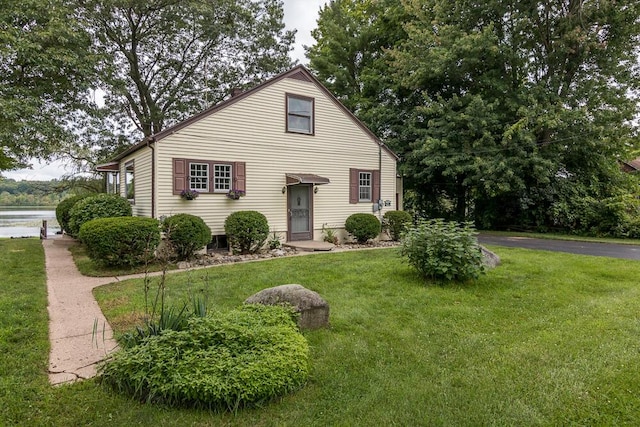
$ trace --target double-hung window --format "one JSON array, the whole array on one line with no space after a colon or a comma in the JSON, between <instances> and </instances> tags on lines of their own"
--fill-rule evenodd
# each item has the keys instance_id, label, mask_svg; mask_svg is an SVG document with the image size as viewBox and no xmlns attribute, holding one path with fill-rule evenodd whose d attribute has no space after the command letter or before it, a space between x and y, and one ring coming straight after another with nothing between
<instances>
[{"instance_id":1,"label":"double-hung window","mask_svg":"<svg viewBox=\"0 0 640 427\"><path fill-rule=\"evenodd\" d=\"M209 163L189 163L189 186L191 190L196 190L202 192L209 192Z\"/></svg>"},{"instance_id":2,"label":"double-hung window","mask_svg":"<svg viewBox=\"0 0 640 427\"><path fill-rule=\"evenodd\" d=\"M315 99L296 95L286 94L287 118L287 124L286 128L288 132L310 134L314 134L314 100Z\"/></svg>"},{"instance_id":3,"label":"double-hung window","mask_svg":"<svg viewBox=\"0 0 640 427\"><path fill-rule=\"evenodd\" d=\"M213 164L214 172L214 192L227 192L232 189L232 165L228 164Z\"/></svg>"},{"instance_id":4,"label":"double-hung window","mask_svg":"<svg viewBox=\"0 0 640 427\"><path fill-rule=\"evenodd\" d=\"M372 201L372 172L359 172L359 181L358 188L359 200L360 202L367 201Z\"/></svg>"}]
</instances>

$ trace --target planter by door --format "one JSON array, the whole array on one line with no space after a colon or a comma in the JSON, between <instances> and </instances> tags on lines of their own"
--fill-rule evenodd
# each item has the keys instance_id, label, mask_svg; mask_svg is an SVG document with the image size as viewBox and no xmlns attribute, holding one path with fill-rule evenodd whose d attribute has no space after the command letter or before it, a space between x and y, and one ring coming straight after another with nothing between
<instances>
[{"instance_id":1,"label":"planter by door","mask_svg":"<svg viewBox=\"0 0 640 427\"><path fill-rule=\"evenodd\" d=\"M288 221L289 241L313 240L313 198L312 185L307 185L301 184L299 185L292 185L288 187Z\"/></svg>"}]
</instances>

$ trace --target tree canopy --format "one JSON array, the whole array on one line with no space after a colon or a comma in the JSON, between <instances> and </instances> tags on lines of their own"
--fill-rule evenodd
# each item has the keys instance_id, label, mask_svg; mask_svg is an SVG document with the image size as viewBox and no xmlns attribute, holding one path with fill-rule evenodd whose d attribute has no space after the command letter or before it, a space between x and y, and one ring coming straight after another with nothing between
<instances>
[{"instance_id":1,"label":"tree canopy","mask_svg":"<svg viewBox=\"0 0 640 427\"><path fill-rule=\"evenodd\" d=\"M288 55L294 39L294 32L284 30L282 2L278 0L161 0L152 2L139 0L85 0L78 2L63 0L29 0L25 2L10 1L0 12L0 68L3 72L1 93L0 136L4 149L0 156L0 170L18 166L30 156L44 157L53 152L62 152L79 162L103 160L134 141L153 134L223 99L234 88L246 87L287 69L292 65ZM103 93L103 100L95 100Z\"/></svg>"},{"instance_id":2,"label":"tree canopy","mask_svg":"<svg viewBox=\"0 0 640 427\"><path fill-rule=\"evenodd\" d=\"M621 4L614 1L494 1L480 2L465 0L335 0L322 10L315 35L318 42L308 50L312 68L345 97L357 100L356 114L370 126L403 156L408 187L414 190L417 198L416 207L429 215L474 220L480 227L550 227L571 222L569 217L579 215L584 199L607 200L629 191L628 181L620 172L616 161L629 157L638 144L637 125L639 78L640 3ZM364 25L357 8L378 8L376 18L364 23L367 29L388 27L385 44L359 43L357 58L382 57L383 61L363 63L356 76L344 83L345 75L334 70L349 69L352 59L338 57L341 48L352 51L354 43L345 43L350 25ZM344 88L371 88L368 77L376 72L388 83L366 94ZM379 124L393 116L402 118L402 126L390 121L387 129ZM338 22L336 10L342 11Z\"/></svg>"}]
</instances>

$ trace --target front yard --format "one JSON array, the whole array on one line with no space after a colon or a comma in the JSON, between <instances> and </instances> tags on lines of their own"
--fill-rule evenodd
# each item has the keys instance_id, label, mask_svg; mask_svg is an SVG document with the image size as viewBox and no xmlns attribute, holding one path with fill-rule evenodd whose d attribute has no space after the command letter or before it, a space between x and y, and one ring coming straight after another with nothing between
<instances>
[{"instance_id":1,"label":"front yard","mask_svg":"<svg viewBox=\"0 0 640 427\"><path fill-rule=\"evenodd\" d=\"M493 247L503 260L503 265L475 282L461 285L426 285L400 260L395 249L315 255L224 266L169 275L169 297L180 302L190 293L205 292L212 307L223 310L238 306L246 297L263 288L295 282L320 293L331 304L331 329L305 333L312 349L312 379L301 391L261 408L241 411L236 415L144 405L109 392L92 381L54 389L47 385L47 326L42 251L38 240L0 240L0 276L10 279L0 287L0 368L1 424L58 425L420 425L640 425L640 309L640 262ZM96 289L95 295L117 333L129 328L144 309L142 280L131 280ZM29 253L28 268L9 275L25 258Z\"/></svg>"}]
</instances>

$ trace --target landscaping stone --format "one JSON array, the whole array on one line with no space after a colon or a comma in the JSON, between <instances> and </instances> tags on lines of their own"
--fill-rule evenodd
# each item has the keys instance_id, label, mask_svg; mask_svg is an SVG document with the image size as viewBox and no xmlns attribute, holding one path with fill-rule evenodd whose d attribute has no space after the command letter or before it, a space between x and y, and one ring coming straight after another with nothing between
<instances>
[{"instance_id":1,"label":"landscaping stone","mask_svg":"<svg viewBox=\"0 0 640 427\"><path fill-rule=\"evenodd\" d=\"M481 253L482 251L483 261L484 265L488 268L494 268L500 265L501 261L498 255L494 253L486 248L484 246L480 245Z\"/></svg>"},{"instance_id":2,"label":"landscaping stone","mask_svg":"<svg viewBox=\"0 0 640 427\"><path fill-rule=\"evenodd\" d=\"M293 306L296 311L300 313L298 321L298 325L300 329L316 329L329 326L329 305L319 294L304 287L298 284L288 284L265 289L251 296L245 300L246 304L278 305L283 303L287 303Z\"/></svg>"}]
</instances>

